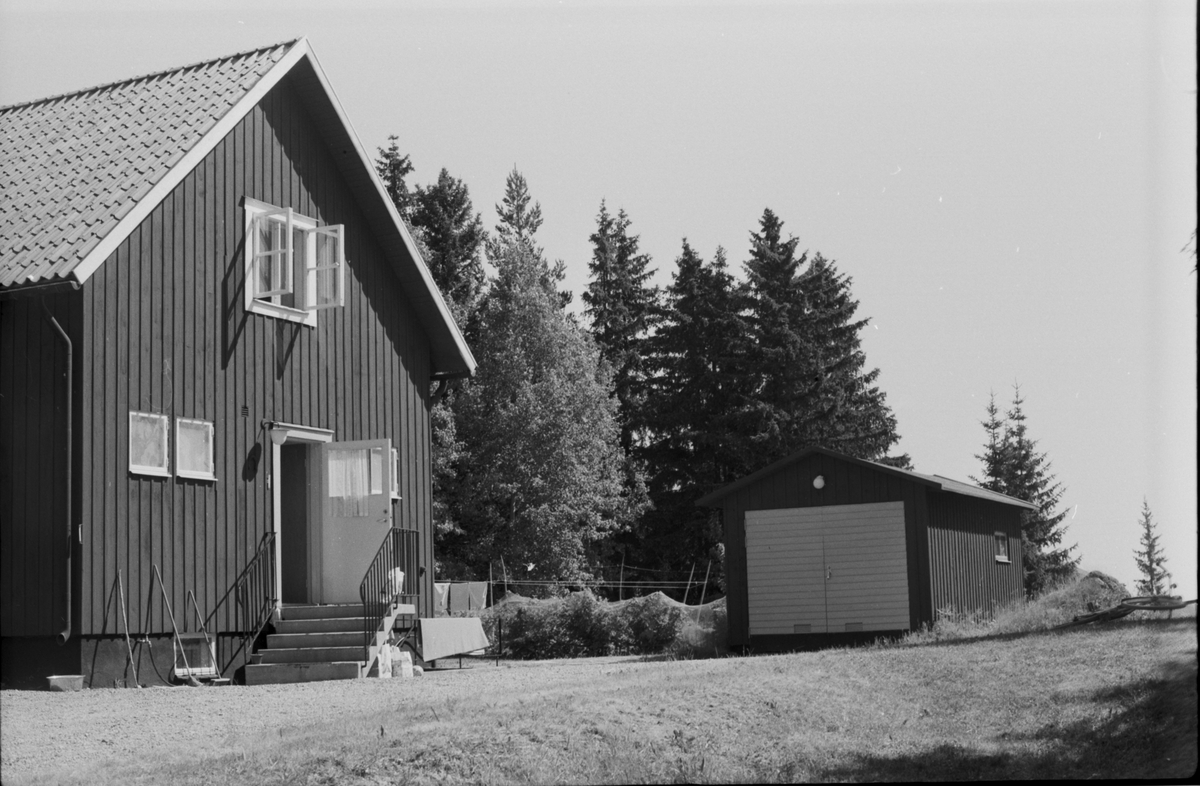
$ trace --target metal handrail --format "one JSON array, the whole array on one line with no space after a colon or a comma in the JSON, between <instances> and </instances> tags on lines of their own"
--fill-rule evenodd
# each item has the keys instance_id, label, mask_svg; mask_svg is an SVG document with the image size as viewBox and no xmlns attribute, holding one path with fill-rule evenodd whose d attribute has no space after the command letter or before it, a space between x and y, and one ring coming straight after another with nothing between
<instances>
[{"instance_id":1,"label":"metal handrail","mask_svg":"<svg viewBox=\"0 0 1200 786\"><path fill-rule=\"evenodd\" d=\"M222 675L242 651L248 654L251 646L270 620L275 604L275 573L274 550L275 532L268 532L263 537L255 554L233 582L202 624L206 630L210 628L225 604L232 598L234 602L234 619L233 630L242 633L240 644L218 668Z\"/></svg>"},{"instance_id":2,"label":"metal handrail","mask_svg":"<svg viewBox=\"0 0 1200 786\"><path fill-rule=\"evenodd\" d=\"M363 604L364 616L364 658L369 658L373 638L381 623L398 603L414 603L420 594L416 591L418 576L418 531L392 527L385 536L360 585L360 598Z\"/></svg>"}]
</instances>

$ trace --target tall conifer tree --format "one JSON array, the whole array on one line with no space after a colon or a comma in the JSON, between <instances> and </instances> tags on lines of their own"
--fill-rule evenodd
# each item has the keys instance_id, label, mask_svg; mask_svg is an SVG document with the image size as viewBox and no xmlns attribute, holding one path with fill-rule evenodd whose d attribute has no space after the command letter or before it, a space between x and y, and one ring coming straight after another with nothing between
<instances>
[{"instance_id":1,"label":"tall conifer tree","mask_svg":"<svg viewBox=\"0 0 1200 786\"><path fill-rule=\"evenodd\" d=\"M646 344L649 379L646 406L646 424L651 440L641 453L648 465L648 485L653 508L643 516L639 530L642 564L656 564L665 568L683 569L712 553L722 537L715 511L694 507L694 500L713 488L733 480L751 469L737 462L731 448L737 441L736 413L747 393L743 364L747 339L742 311L743 295L728 270L724 249L718 248L714 260L706 264L685 239L670 286L666 289L662 324Z\"/></svg>"},{"instance_id":2,"label":"tall conifer tree","mask_svg":"<svg viewBox=\"0 0 1200 786\"><path fill-rule=\"evenodd\" d=\"M981 459L984 465L983 478L971 478L984 487L1036 505L1037 511L1022 511L1022 548L1025 592L1028 596L1035 597L1057 582L1073 574L1080 558L1070 556L1077 546L1062 547L1066 511L1055 512L1065 491L1052 472L1046 453L1037 451L1037 442L1029 436L1019 385L1016 385L1011 407L1000 422L993 395L988 407L988 418L983 424L989 435Z\"/></svg>"},{"instance_id":3,"label":"tall conifer tree","mask_svg":"<svg viewBox=\"0 0 1200 786\"><path fill-rule=\"evenodd\" d=\"M1139 571L1143 577L1136 582L1137 590L1141 595L1166 595L1177 586L1172 580L1171 573L1165 569L1166 557L1161 547L1157 528L1147 501L1144 499L1141 519L1139 525L1141 532L1139 541L1142 549L1135 551L1135 560Z\"/></svg>"},{"instance_id":4,"label":"tall conifer tree","mask_svg":"<svg viewBox=\"0 0 1200 786\"><path fill-rule=\"evenodd\" d=\"M610 215L603 200L597 218L597 229L589 238L593 247L593 256L589 264L590 282L582 297L593 336L613 370L615 390L620 403L623 447L629 453L635 441L634 436L644 419L646 341L658 314L658 289L650 283L653 272L649 255L638 253L639 237L629 232L631 221L622 209L615 217Z\"/></svg>"},{"instance_id":5,"label":"tall conifer tree","mask_svg":"<svg viewBox=\"0 0 1200 786\"><path fill-rule=\"evenodd\" d=\"M749 466L761 466L801 448L821 446L858 457L907 466L908 456L886 457L887 450L898 441L896 421L877 385L878 369L868 370L858 334L869 321L854 319L858 304L850 292L851 279L839 273L834 263L816 254L810 263L806 252L796 257L796 238L782 239L782 222L769 209L764 211L758 232L752 234L751 256L746 263L747 316L753 341L745 359L752 386L742 410L742 432L747 436L740 447L740 459Z\"/></svg>"}]
</instances>

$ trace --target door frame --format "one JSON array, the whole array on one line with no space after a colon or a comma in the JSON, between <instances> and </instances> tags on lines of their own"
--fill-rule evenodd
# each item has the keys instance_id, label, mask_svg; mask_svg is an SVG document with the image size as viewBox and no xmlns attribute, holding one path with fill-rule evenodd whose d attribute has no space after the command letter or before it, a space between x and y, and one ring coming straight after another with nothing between
<instances>
[{"instance_id":1,"label":"door frame","mask_svg":"<svg viewBox=\"0 0 1200 786\"><path fill-rule=\"evenodd\" d=\"M333 441L334 431L315 427L281 422L267 421L266 425L271 444L271 463L270 486L272 497L272 526L275 538L274 556L275 564L274 590L275 606L278 610L282 603L282 536L281 485L280 448L285 444L302 444L318 446ZM314 555L310 547L308 553L309 564L308 571L311 578ZM312 542L313 521L309 521L308 538L311 547ZM309 597L313 597L313 588L310 580ZM310 461L309 475L311 483L313 469Z\"/></svg>"}]
</instances>

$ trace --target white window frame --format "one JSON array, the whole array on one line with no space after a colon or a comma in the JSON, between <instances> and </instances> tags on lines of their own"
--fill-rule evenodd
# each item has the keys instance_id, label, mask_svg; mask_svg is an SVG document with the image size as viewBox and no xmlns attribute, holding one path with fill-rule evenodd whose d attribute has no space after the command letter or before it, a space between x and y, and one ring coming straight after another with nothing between
<instances>
[{"instance_id":1,"label":"white window frame","mask_svg":"<svg viewBox=\"0 0 1200 786\"><path fill-rule=\"evenodd\" d=\"M164 414L136 411L129 411L128 451L129 463L129 469L131 473L161 477L170 477L169 456L169 433L170 425L168 416ZM159 421L161 428L163 467L134 464L133 435L133 423L135 417L147 418Z\"/></svg>"},{"instance_id":2,"label":"white window frame","mask_svg":"<svg viewBox=\"0 0 1200 786\"><path fill-rule=\"evenodd\" d=\"M399 475L399 458L398 449L394 447L391 450L391 457L393 468L391 478L391 499L396 500L401 499L398 477Z\"/></svg>"},{"instance_id":3,"label":"white window frame","mask_svg":"<svg viewBox=\"0 0 1200 786\"><path fill-rule=\"evenodd\" d=\"M316 312L324 309L344 306L345 262L344 225L320 226L315 219L296 213L290 208L281 208L245 196L243 200L244 215L244 307L249 312L300 323L310 327L316 327ZM284 224L285 248L268 253L279 259L282 287L259 293L256 261L267 255L257 250L258 235L255 223L260 220L274 220ZM328 303L315 303L317 273L334 270L337 297ZM330 265L319 265L316 253L318 235L332 238L336 244L335 261ZM303 235L305 268L298 276L295 268L295 229ZM280 296L291 293L304 302L301 307L287 306L280 303Z\"/></svg>"},{"instance_id":4,"label":"white window frame","mask_svg":"<svg viewBox=\"0 0 1200 786\"><path fill-rule=\"evenodd\" d=\"M1011 564L1011 560L1009 556L1009 542L1007 533L996 531L993 533L994 539L995 562L1005 564Z\"/></svg>"},{"instance_id":5,"label":"white window frame","mask_svg":"<svg viewBox=\"0 0 1200 786\"><path fill-rule=\"evenodd\" d=\"M175 446L176 450L175 463L177 476L192 479L216 481L215 470L215 431L213 422L200 419L186 418L175 418ZM182 442L180 438L181 427L185 424L200 425L205 427L210 435L208 443L209 449L208 463L212 470L208 472L184 469L180 451Z\"/></svg>"}]
</instances>

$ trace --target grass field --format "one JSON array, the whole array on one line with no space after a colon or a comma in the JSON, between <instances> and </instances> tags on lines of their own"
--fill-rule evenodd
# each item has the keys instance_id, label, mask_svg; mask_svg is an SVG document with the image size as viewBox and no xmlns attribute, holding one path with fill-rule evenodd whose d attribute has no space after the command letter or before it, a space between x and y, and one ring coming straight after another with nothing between
<instances>
[{"instance_id":1,"label":"grass field","mask_svg":"<svg viewBox=\"0 0 1200 786\"><path fill-rule=\"evenodd\" d=\"M690 661L610 658L472 665L467 669L433 673L417 679L263 688L187 689L107 692L109 699L86 699L86 694L28 694L4 697L4 783L291 783L324 784L439 783L636 783L1188 777L1197 769L1197 631L1195 619L1116 621L1062 630L797 654ZM101 712L120 713L114 703L136 699L170 705L137 755L89 757L64 771L25 746L59 744L42 729L29 742L9 728L35 714L48 731L80 714L110 725ZM164 718L183 718L191 734L215 744L188 749ZM221 701L223 721L208 728L201 702ZM124 725L120 736L136 746L141 726ZM289 711L301 700L321 711Z\"/></svg>"}]
</instances>

